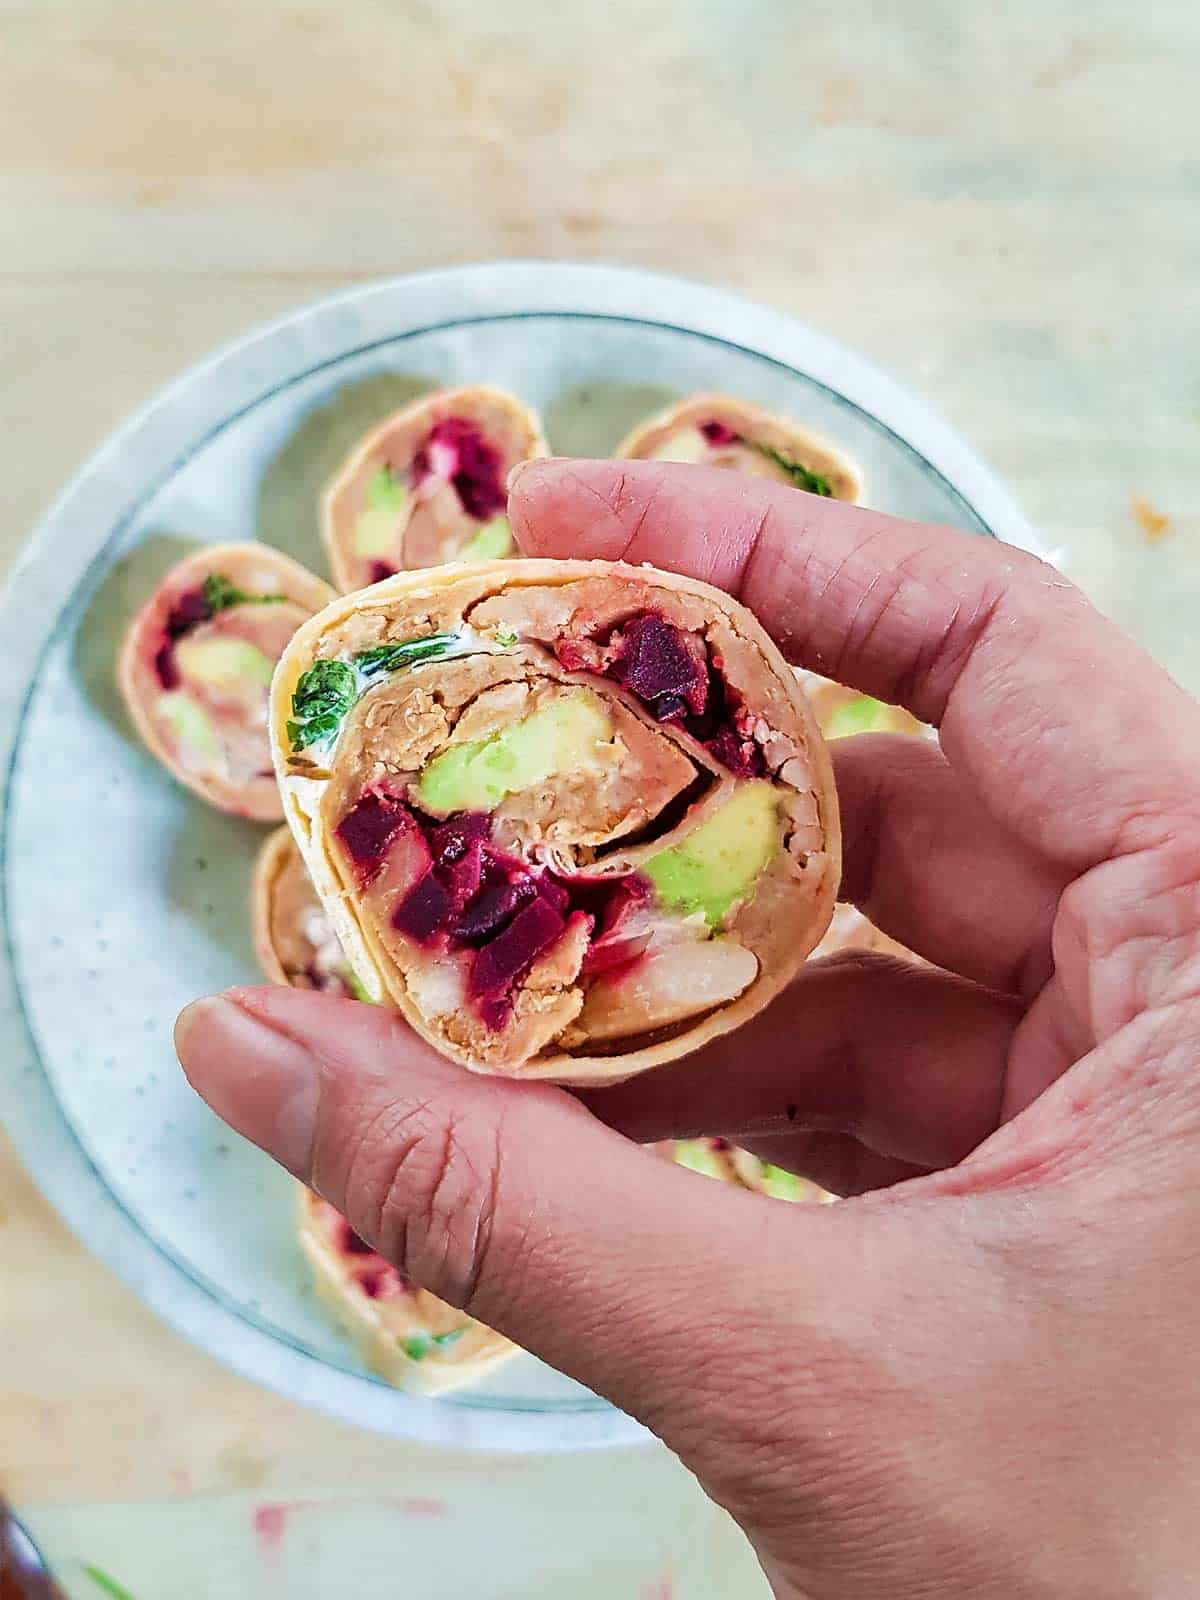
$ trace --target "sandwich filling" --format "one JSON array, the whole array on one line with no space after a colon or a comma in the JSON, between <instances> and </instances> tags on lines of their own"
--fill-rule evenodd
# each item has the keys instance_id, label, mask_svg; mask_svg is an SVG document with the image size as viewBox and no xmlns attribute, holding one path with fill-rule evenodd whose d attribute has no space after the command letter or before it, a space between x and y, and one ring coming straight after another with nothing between
<instances>
[{"instance_id":1,"label":"sandwich filling","mask_svg":"<svg viewBox=\"0 0 1200 1600\"><path fill-rule=\"evenodd\" d=\"M318 785L321 829L342 892L353 902L373 957L437 1033L484 1064L517 1065L549 1047L592 1054L627 1049L630 1041L666 1036L743 994L770 962L806 937L826 875L823 820L803 730L788 694L753 642L690 595L627 579L594 578L566 584L513 587L425 617L425 635L385 639L381 614L357 613L327 636L293 694L288 770Z\"/></svg>"}]
</instances>

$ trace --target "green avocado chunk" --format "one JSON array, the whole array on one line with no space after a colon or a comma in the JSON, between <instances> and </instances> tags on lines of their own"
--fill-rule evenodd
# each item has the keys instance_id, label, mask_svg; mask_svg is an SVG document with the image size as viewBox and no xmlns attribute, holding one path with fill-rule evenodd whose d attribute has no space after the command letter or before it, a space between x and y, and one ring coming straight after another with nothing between
<instances>
[{"instance_id":1,"label":"green avocado chunk","mask_svg":"<svg viewBox=\"0 0 1200 1600\"><path fill-rule=\"evenodd\" d=\"M220 687L249 684L270 685L274 670L275 662L252 643L240 639L220 636L197 639L184 639L176 646L176 657L180 671L186 678Z\"/></svg>"},{"instance_id":2,"label":"green avocado chunk","mask_svg":"<svg viewBox=\"0 0 1200 1600\"><path fill-rule=\"evenodd\" d=\"M686 916L702 911L710 926L719 927L736 905L751 897L758 879L780 846L777 792L769 781L753 780L740 785L730 800L678 845L648 860L644 869L656 887L660 901L671 910Z\"/></svg>"},{"instance_id":3,"label":"green avocado chunk","mask_svg":"<svg viewBox=\"0 0 1200 1600\"><path fill-rule=\"evenodd\" d=\"M804 1180L782 1168L766 1162L761 1162L759 1174L760 1185L763 1193L772 1197L790 1201L799 1201L806 1197L807 1187Z\"/></svg>"},{"instance_id":4,"label":"green avocado chunk","mask_svg":"<svg viewBox=\"0 0 1200 1600\"><path fill-rule=\"evenodd\" d=\"M220 761L224 749L208 712L184 692L173 691L160 697L157 704L159 714L171 729L179 743L192 755L210 763Z\"/></svg>"},{"instance_id":5,"label":"green avocado chunk","mask_svg":"<svg viewBox=\"0 0 1200 1600\"><path fill-rule=\"evenodd\" d=\"M511 527L507 518L502 515L483 525L461 552L458 559L465 561L500 559L509 555L513 546Z\"/></svg>"},{"instance_id":6,"label":"green avocado chunk","mask_svg":"<svg viewBox=\"0 0 1200 1600\"><path fill-rule=\"evenodd\" d=\"M398 519L408 500L410 491L407 486L394 478L389 468L385 466L369 481L366 492L366 508L355 521L354 542L356 552L365 557L378 557L390 552L396 541Z\"/></svg>"},{"instance_id":7,"label":"green avocado chunk","mask_svg":"<svg viewBox=\"0 0 1200 1600\"><path fill-rule=\"evenodd\" d=\"M703 1175L723 1180L726 1175L716 1153L705 1138L692 1140L675 1140L673 1147L673 1158L675 1162Z\"/></svg>"},{"instance_id":8,"label":"green avocado chunk","mask_svg":"<svg viewBox=\"0 0 1200 1600\"><path fill-rule=\"evenodd\" d=\"M829 718L824 731L826 738L837 738L882 728L886 725L888 707L883 703L866 695L857 697L838 706Z\"/></svg>"},{"instance_id":9,"label":"green avocado chunk","mask_svg":"<svg viewBox=\"0 0 1200 1600\"><path fill-rule=\"evenodd\" d=\"M598 697L587 689L556 699L510 727L481 739L452 745L427 764L416 789L421 806L436 814L461 810L491 810L508 795L531 787L563 771L597 765L597 747L612 740L612 725Z\"/></svg>"}]
</instances>

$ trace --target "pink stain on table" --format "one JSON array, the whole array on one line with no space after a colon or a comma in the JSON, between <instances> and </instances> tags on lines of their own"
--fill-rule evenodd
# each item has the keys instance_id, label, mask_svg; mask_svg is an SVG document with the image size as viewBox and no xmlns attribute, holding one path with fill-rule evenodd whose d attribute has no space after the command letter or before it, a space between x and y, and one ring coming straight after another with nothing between
<instances>
[{"instance_id":1,"label":"pink stain on table","mask_svg":"<svg viewBox=\"0 0 1200 1600\"><path fill-rule=\"evenodd\" d=\"M675 1593L675 1585L673 1573L669 1569L662 1574L658 1580L643 1586L640 1592L640 1600L673 1600Z\"/></svg>"},{"instance_id":2,"label":"pink stain on table","mask_svg":"<svg viewBox=\"0 0 1200 1600\"><path fill-rule=\"evenodd\" d=\"M289 1503L263 1503L256 1507L252 1514L252 1526L261 1551L272 1551L278 1549L284 1537L291 1513L310 1509L314 1502L298 1501Z\"/></svg>"},{"instance_id":3,"label":"pink stain on table","mask_svg":"<svg viewBox=\"0 0 1200 1600\"><path fill-rule=\"evenodd\" d=\"M400 1499L396 1502L403 1513L408 1517L431 1519L444 1517L449 1509L446 1501L440 1498L428 1496L408 1496Z\"/></svg>"}]
</instances>

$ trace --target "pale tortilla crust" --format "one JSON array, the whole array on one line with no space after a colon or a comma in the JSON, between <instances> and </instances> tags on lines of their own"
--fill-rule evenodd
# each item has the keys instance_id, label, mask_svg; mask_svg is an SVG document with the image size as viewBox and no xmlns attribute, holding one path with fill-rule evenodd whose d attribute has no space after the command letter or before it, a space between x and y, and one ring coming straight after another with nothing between
<instances>
[{"instance_id":1,"label":"pale tortilla crust","mask_svg":"<svg viewBox=\"0 0 1200 1600\"><path fill-rule=\"evenodd\" d=\"M835 499L850 503L861 501L864 482L860 468L840 449L802 425L737 397L711 392L694 394L637 425L618 446L613 456L626 459L644 459L651 456L678 429L712 419L727 423L753 442L768 445L788 455L810 471L828 477Z\"/></svg>"},{"instance_id":2,"label":"pale tortilla crust","mask_svg":"<svg viewBox=\"0 0 1200 1600\"><path fill-rule=\"evenodd\" d=\"M240 785L188 770L177 763L146 703L140 682L146 632L160 628L163 592L182 593L213 571L221 570L232 576L252 561L271 567L279 592L311 614L318 612L335 596L332 587L280 551L253 541L204 547L172 568L135 616L128 629L117 662L117 684L137 732L148 749L179 782L218 809L258 821L280 821L284 810L275 785L265 778Z\"/></svg>"},{"instance_id":3,"label":"pale tortilla crust","mask_svg":"<svg viewBox=\"0 0 1200 1600\"><path fill-rule=\"evenodd\" d=\"M329 1242L317 1219L317 1207L322 1203L300 1184L297 1199L298 1240L313 1274L314 1288L317 1296L352 1340L365 1364L396 1388L424 1395L444 1393L474 1382L519 1352L519 1348L505 1337L458 1313L456 1320L470 1323L470 1330L460 1342L443 1351L432 1350L419 1362L407 1356L398 1341L404 1336L393 1315L391 1327L387 1326L379 1308L386 1303L394 1313L409 1302L409 1296L384 1302L371 1300L357 1288L343 1267L339 1253ZM443 1312L450 1309L426 1291L418 1291L412 1298L411 1332L425 1327L419 1309L436 1307Z\"/></svg>"},{"instance_id":4,"label":"pale tortilla crust","mask_svg":"<svg viewBox=\"0 0 1200 1600\"><path fill-rule=\"evenodd\" d=\"M322 639L359 613L403 609L425 600L436 613L440 595L453 586L470 587L473 605L488 595L529 586L555 586L586 578L611 578L641 584L648 582L696 597L725 618L758 649L802 728L824 837L824 874L814 889L808 936L795 942L788 958L760 974L739 998L661 1037L631 1041L632 1048L588 1055L551 1051L506 1071L503 1075L582 1086L616 1083L693 1052L760 1013L792 979L825 932L833 912L840 875L841 839L836 789L829 755L814 714L790 666L753 615L729 595L697 580L647 567L599 561L512 560L442 567L401 574L354 595L340 597L298 631L278 664L271 688L270 733L285 816L352 967L371 998L391 1005L440 1053L479 1073L497 1072L460 1051L426 1024L369 926L359 919L351 898L343 893L325 841L320 804L324 783L292 771L286 728L297 680L321 653Z\"/></svg>"},{"instance_id":5,"label":"pale tortilla crust","mask_svg":"<svg viewBox=\"0 0 1200 1600\"><path fill-rule=\"evenodd\" d=\"M268 835L257 855L252 877L250 903L255 955L264 974L273 983L288 987L290 983L275 946L272 930L272 906L277 880L287 864L290 852L294 847L290 829L285 824Z\"/></svg>"},{"instance_id":6,"label":"pale tortilla crust","mask_svg":"<svg viewBox=\"0 0 1200 1600\"><path fill-rule=\"evenodd\" d=\"M545 457L550 453L539 414L509 392L492 385L474 385L428 393L384 420L362 439L325 490L321 502L321 534L337 589L345 594L358 587L348 557L338 535L334 510L341 495L354 483L371 457L386 455L388 442L395 436L403 437L441 416L489 409L502 413L528 440L522 459Z\"/></svg>"}]
</instances>

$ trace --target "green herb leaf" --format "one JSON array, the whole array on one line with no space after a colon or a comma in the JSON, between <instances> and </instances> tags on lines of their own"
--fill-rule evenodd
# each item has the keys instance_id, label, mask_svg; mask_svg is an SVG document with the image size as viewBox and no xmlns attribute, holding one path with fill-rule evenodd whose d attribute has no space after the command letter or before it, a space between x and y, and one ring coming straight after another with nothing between
<instances>
[{"instance_id":1,"label":"green herb leaf","mask_svg":"<svg viewBox=\"0 0 1200 1600\"><path fill-rule=\"evenodd\" d=\"M83 1570L95 1585L115 1600L136 1600L131 1592L110 1575L94 1564L84 1564Z\"/></svg>"},{"instance_id":2,"label":"green herb leaf","mask_svg":"<svg viewBox=\"0 0 1200 1600\"><path fill-rule=\"evenodd\" d=\"M393 672L421 661L444 655L457 641L457 634L447 633L375 647L352 657L354 666L363 677L372 678Z\"/></svg>"},{"instance_id":3,"label":"green herb leaf","mask_svg":"<svg viewBox=\"0 0 1200 1600\"><path fill-rule=\"evenodd\" d=\"M424 1360L432 1346L432 1340L430 1335L422 1330L408 1336L400 1341L402 1351L409 1359L418 1362Z\"/></svg>"},{"instance_id":4,"label":"green herb leaf","mask_svg":"<svg viewBox=\"0 0 1200 1600\"><path fill-rule=\"evenodd\" d=\"M293 719L287 723L288 737L294 751L330 742L364 690L373 686L375 680L424 660L442 656L457 643L458 634L448 633L378 646L353 656L350 661L328 660L315 662L299 679L292 701Z\"/></svg>"},{"instance_id":5,"label":"green herb leaf","mask_svg":"<svg viewBox=\"0 0 1200 1600\"><path fill-rule=\"evenodd\" d=\"M499 630L496 634L496 641L503 649L510 649L516 646L518 642L518 635L514 632L510 630Z\"/></svg>"},{"instance_id":6,"label":"green herb leaf","mask_svg":"<svg viewBox=\"0 0 1200 1600\"><path fill-rule=\"evenodd\" d=\"M344 979L352 995L355 999L365 1003L372 1003L372 997L354 971L347 966L343 972Z\"/></svg>"},{"instance_id":7,"label":"green herb leaf","mask_svg":"<svg viewBox=\"0 0 1200 1600\"><path fill-rule=\"evenodd\" d=\"M469 1325L464 1325L435 1336L421 1329L400 1341L404 1354L414 1361L421 1361L434 1349L444 1351L456 1344L469 1330Z\"/></svg>"},{"instance_id":8,"label":"green herb leaf","mask_svg":"<svg viewBox=\"0 0 1200 1600\"><path fill-rule=\"evenodd\" d=\"M205 600L213 613L242 604L271 604L284 602L287 597L282 594L256 594L238 589L225 574L213 573L205 578L202 589Z\"/></svg>"},{"instance_id":9,"label":"green herb leaf","mask_svg":"<svg viewBox=\"0 0 1200 1600\"><path fill-rule=\"evenodd\" d=\"M833 489L829 479L824 475L811 471L772 446L757 443L753 446L763 455L786 473L797 487L819 496L833 497Z\"/></svg>"},{"instance_id":10,"label":"green herb leaf","mask_svg":"<svg viewBox=\"0 0 1200 1600\"><path fill-rule=\"evenodd\" d=\"M353 668L345 662L336 660L319 660L301 675L293 695L292 705L293 719L287 723L288 738L294 750L325 743L335 735L345 716L354 705L359 695L358 682Z\"/></svg>"}]
</instances>

